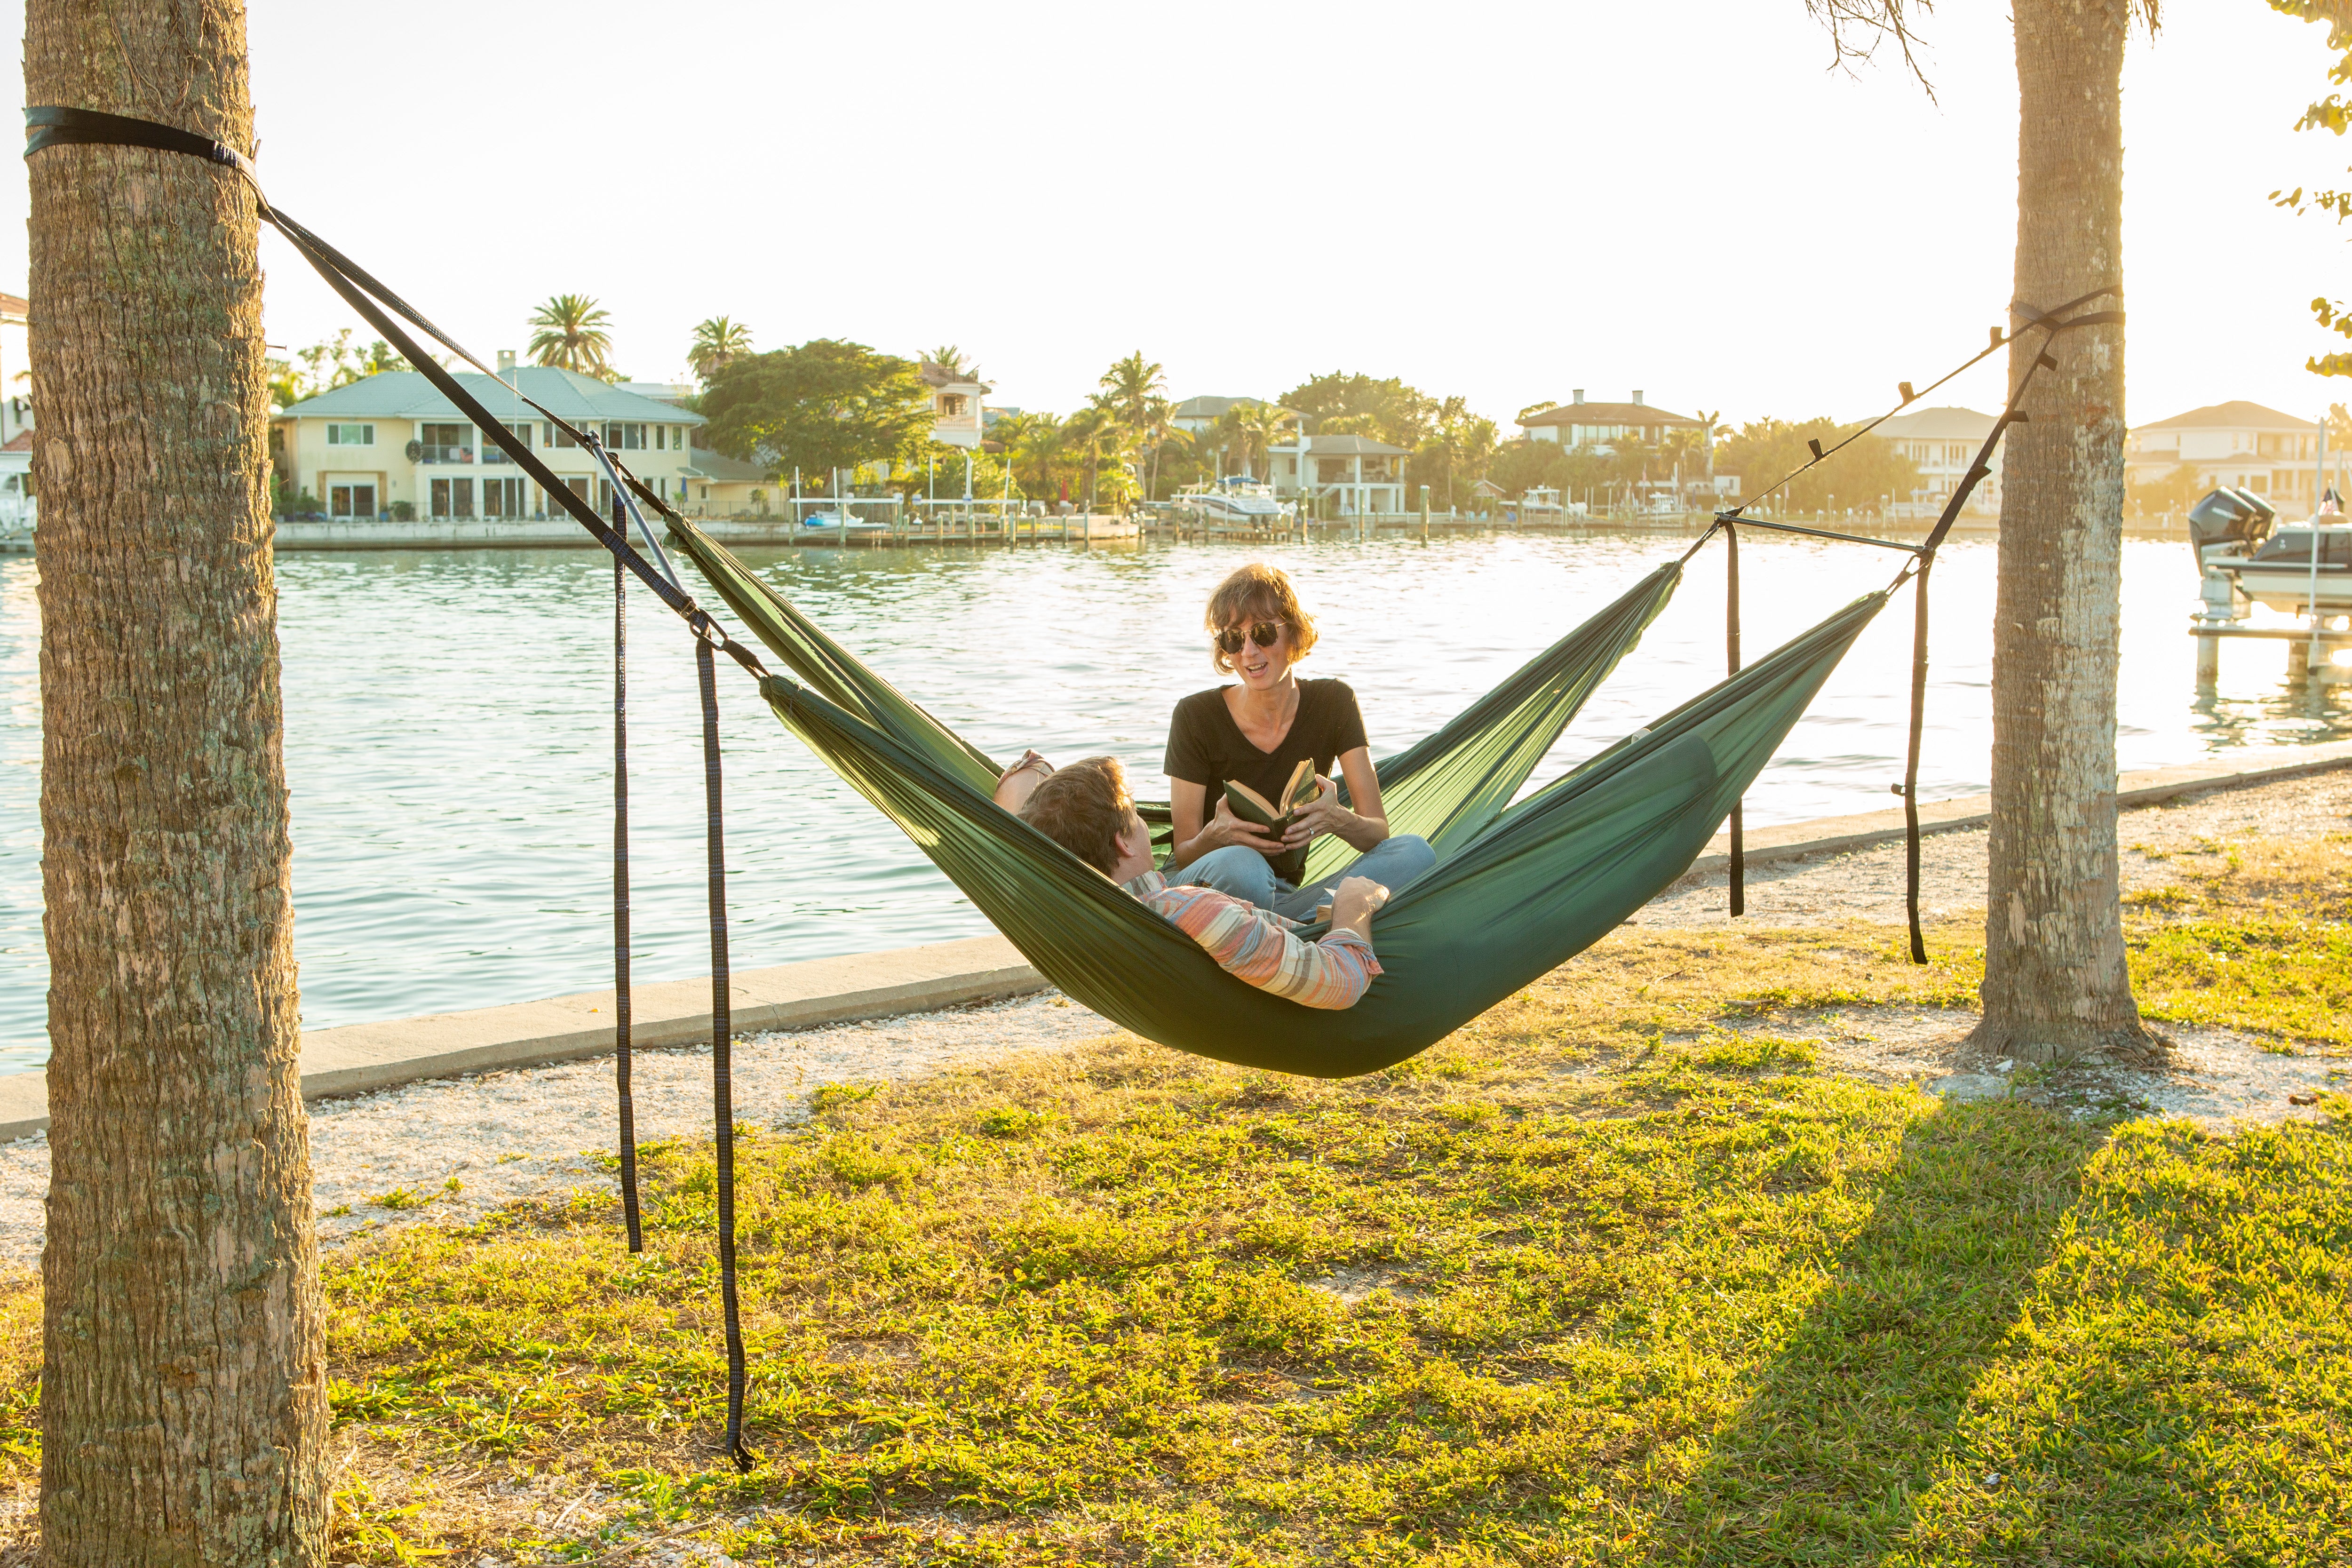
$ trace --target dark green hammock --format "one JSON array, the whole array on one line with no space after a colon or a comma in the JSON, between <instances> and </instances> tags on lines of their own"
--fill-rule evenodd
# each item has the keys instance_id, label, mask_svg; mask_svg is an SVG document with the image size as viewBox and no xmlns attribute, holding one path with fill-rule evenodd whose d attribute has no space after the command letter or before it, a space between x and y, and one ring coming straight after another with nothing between
<instances>
[{"instance_id":1,"label":"dark green hammock","mask_svg":"<svg viewBox=\"0 0 2352 1568\"><path fill-rule=\"evenodd\" d=\"M798 682L772 675L761 689L787 727L906 833L1050 981L1103 1016L1161 1045L1248 1067L1321 1078L1362 1074L1411 1057L1591 944L1662 891L1688 868L1887 595L1868 595L1743 671L1493 817L1385 907L1375 920L1375 946L1384 972L1352 1009L1318 1011L1270 994L1228 974L1191 938L991 800L985 785ZM736 607L756 626L761 617L746 603Z\"/></svg>"},{"instance_id":2,"label":"dark green hammock","mask_svg":"<svg viewBox=\"0 0 2352 1568\"><path fill-rule=\"evenodd\" d=\"M1378 764L1383 807L1391 833L1421 835L1444 857L1488 826L1519 791L1574 716L1666 605L1682 579L1682 561L1659 566L1433 733ZM694 525L673 518L670 537L768 647L814 691L985 795L993 790L1000 766L856 658L765 581ZM1310 884L1343 868L1357 852L1335 836L1324 836L1310 848L1304 881ZM1166 824L1165 805L1143 802L1146 819Z\"/></svg>"}]
</instances>

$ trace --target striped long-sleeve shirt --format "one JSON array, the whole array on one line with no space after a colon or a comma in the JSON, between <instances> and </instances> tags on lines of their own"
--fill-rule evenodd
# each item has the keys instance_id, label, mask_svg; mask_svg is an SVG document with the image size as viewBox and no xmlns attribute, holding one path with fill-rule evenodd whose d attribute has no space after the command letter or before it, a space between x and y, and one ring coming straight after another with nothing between
<instances>
[{"instance_id":1,"label":"striped long-sleeve shirt","mask_svg":"<svg viewBox=\"0 0 2352 1568\"><path fill-rule=\"evenodd\" d=\"M1351 931L1336 930L1312 943L1295 934L1297 923L1210 888L1170 884L1155 870L1124 884L1129 892L1194 939L1223 969L1251 984L1310 1007L1340 1010L1353 1005L1381 970L1370 942Z\"/></svg>"}]
</instances>

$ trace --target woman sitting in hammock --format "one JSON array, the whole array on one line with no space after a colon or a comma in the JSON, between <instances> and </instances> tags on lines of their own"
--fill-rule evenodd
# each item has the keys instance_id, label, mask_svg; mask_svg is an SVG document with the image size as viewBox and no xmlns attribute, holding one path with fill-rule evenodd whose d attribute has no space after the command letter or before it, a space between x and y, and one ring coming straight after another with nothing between
<instances>
[{"instance_id":1,"label":"woman sitting in hammock","mask_svg":"<svg viewBox=\"0 0 2352 1568\"><path fill-rule=\"evenodd\" d=\"M1313 1008L1343 1009L1354 1005L1381 970L1370 942L1370 921L1389 890L1361 876L1340 878L1331 894L1331 929L1319 942L1305 942L1291 930L1295 922L1205 887L1170 885L1154 866L1149 827L1135 812L1120 763L1109 756L1082 759L1036 781L1019 813L1023 818L1192 937L1225 970L1254 986Z\"/></svg>"},{"instance_id":2,"label":"woman sitting in hammock","mask_svg":"<svg viewBox=\"0 0 2352 1568\"><path fill-rule=\"evenodd\" d=\"M1360 712L1351 689L1339 679L1299 679L1294 667L1316 647L1317 631L1286 574L1261 563L1234 571L1213 592L1205 613L1215 668L1239 677L1239 684L1213 688L1182 699L1173 714L1164 765L1171 781L1174 842L1167 870L1173 883L1209 887L1291 918L1303 918L1328 900L1343 877L1366 877L1395 891L1433 868L1436 856L1424 838L1390 833ZM1274 801L1300 761L1311 762L1320 789L1279 838L1233 812L1225 795L1226 781L1236 781ZM1301 888L1310 841L1328 832L1360 852L1342 872ZM1351 806L1339 803L1334 764L1347 782Z\"/></svg>"}]
</instances>

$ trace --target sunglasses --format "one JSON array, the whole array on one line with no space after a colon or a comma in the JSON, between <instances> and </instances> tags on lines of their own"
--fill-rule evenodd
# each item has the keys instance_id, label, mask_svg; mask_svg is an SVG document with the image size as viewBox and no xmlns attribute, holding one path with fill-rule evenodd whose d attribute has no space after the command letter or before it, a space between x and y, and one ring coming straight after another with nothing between
<instances>
[{"instance_id":1,"label":"sunglasses","mask_svg":"<svg viewBox=\"0 0 2352 1568\"><path fill-rule=\"evenodd\" d=\"M1279 640L1285 631L1285 624L1277 621L1260 621L1247 628L1246 640L1261 648L1270 647ZM1228 655L1238 653L1244 645L1244 632L1238 628L1226 628L1216 633L1213 641L1219 650Z\"/></svg>"}]
</instances>

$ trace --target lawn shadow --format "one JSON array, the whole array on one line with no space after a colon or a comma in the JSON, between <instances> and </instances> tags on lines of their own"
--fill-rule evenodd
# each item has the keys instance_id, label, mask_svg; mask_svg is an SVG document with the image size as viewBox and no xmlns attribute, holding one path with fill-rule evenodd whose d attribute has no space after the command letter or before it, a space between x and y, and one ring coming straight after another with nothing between
<instances>
[{"instance_id":1,"label":"lawn shadow","mask_svg":"<svg viewBox=\"0 0 2352 1568\"><path fill-rule=\"evenodd\" d=\"M1980 1376L1994 1362L2079 1193L2083 1167L2101 1138L2026 1105L1946 1105L1911 1129L1865 1225L1831 1264L1834 1273L1713 1444L1699 1470L1655 1511L1649 1562L1760 1564L1861 1561L1898 1542L1913 1521L1914 1501L1935 1484Z\"/></svg>"}]
</instances>

